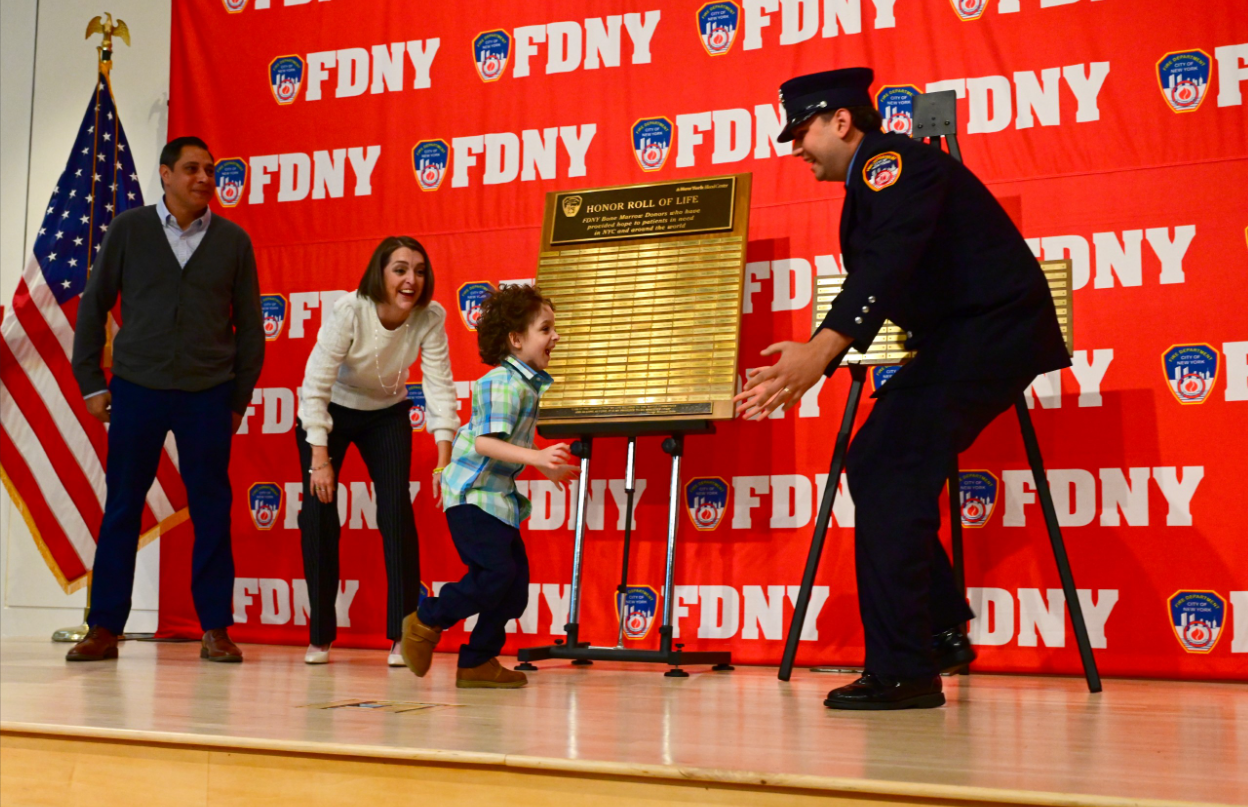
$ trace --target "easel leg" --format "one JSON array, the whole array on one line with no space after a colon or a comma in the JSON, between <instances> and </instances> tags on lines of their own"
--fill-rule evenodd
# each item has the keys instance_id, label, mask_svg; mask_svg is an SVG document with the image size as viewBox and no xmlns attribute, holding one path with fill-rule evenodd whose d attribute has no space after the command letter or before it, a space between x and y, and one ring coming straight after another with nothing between
<instances>
[{"instance_id":1,"label":"easel leg","mask_svg":"<svg viewBox=\"0 0 1248 807\"><path fill-rule=\"evenodd\" d=\"M624 610L626 597L632 524L632 512L635 488L634 472L636 436L628 437L625 482L625 525L621 577L621 581L617 589L617 614L619 621L617 641L617 648L623 648L625 614Z\"/></svg>"},{"instance_id":2,"label":"easel leg","mask_svg":"<svg viewBox=\"0 0 1248 807\"><path fill-rule=\"evenodd\" d=\"M963 528L961 514L960 487L960 471L957 458L955 457L950 470L947 489L948 493L951 536L951 550L954 579L958 591L961 596L965 596L966 589L964 571L963 536ZM957 671L959 675L969 674L969 667L964 666Z\"/></svg>"},{"instance_id":3,"label":"easel leg","mask_svg":"<svg viewBox=\"0 0 1248 807\"><path fill-rule=\"evenodd\" d=\"M1070 566L1057 518L1038 443L1024 397L1020 396L1015 405L1024 444L1045 520L1082 662L1088 687L1091 692L1100 692L1102 688Z\"/></svg>"},{"instance_id":4,"label":"easel leg","mask_svg":"<svg viewBox=\"0 0 1248 807\"><path fill-rule=\"evenodd\" d=\"M802 583L794 605L794 612L786 639L786 645L778 677L783 681L790 680L792 670L825 540L838 485L867 372L865 365L849 365L851 384L841 425L836 441L828 477L817 518Z\"/></svg>"},{"instance_id":5,"label":"easel leg","mask_svg":"<svg viewBox=\"0 0 1248 807\"><path fill-rule=\"evenodd\" d=\"M672 652L672 621L674 602L674 568L676 539L680 498L680 469L683 452L683 435L675 435L664 440L661 448L672 457L671 474L669 493L669 508L667 530L667 547L663 602L663 620L660 629L660 651L668 654Z\"/></svg>"},{"instance_id":6,"label":"easel leg","mask_svg":"<svg viewBox=\"0 0 1248 807\"><path fill-rule=\"evenodd\" d=\"M572 446L573 453L580 458L580 476L578 492L578 506L575 523L575 537L572 579L570 597L569 622L565 627L568 646L576 646L579 641L579 608L580 604L584 537L585 529L585 512L588 505L588 493L590 486L589 468L592 451L592 437L583 437Z\"/></svg>"}]
</instances>

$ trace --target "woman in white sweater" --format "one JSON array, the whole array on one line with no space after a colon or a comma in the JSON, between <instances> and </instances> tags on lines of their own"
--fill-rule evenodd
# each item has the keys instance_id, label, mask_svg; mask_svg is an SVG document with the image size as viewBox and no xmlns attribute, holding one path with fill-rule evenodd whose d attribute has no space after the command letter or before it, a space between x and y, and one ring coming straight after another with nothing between
<instances>
[{"instance_id":1,"label":"woman in white sweater","mask_svg":"<svg viewBox=\"0 0 1248 807\"><path fill-rule=\"evenodd\" d=\"M440 471L450 458L452 441L459 426L443 307L432 300L434 277L425 248L410 236L385 237L373 254L356 292L341 297L324 319L305 371L296 434L304 473L303 500L299 521L310 604L310 644L305 657L307 664L326 663L336 632L335 600L339 589L339 523L336 478L351 443L356 446L375 486L378 524L383 542L388 585L387 636L391 639L390 666L404 666L398 647L403 617L417 608L420 584L418 540L409 492L411 469L412 432L406 383L410 367L420 355L428 428L437 445L438 458L430 490L434 501L440 501Z\"/></svg>"}]
</instances>

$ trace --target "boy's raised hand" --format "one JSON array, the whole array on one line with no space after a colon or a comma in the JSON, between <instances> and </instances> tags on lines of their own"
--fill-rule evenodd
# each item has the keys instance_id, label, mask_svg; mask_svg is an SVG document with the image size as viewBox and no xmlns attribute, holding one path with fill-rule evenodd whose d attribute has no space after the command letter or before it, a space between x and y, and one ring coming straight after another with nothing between
<instances>
[{"instance_id":1,"label":"boy's raised hand","mask_svg":"<svg viewBox=\"0 0 1248 807\"><path fill-rule=\"evenodd\" d=\"M537 451L538 461L532 464L547 478L559 484L579 478L580 471L578 466L571 464L572 457L568 443L558 443Z\"/></svg>"},{"instance_id":2,"label":"boy's raised hand","mask_svg":"<svg viewBox=\"0 0 1248 807\"><path fill-rule=\"evenodd\" d=\"M531 464L548 477L560 467L566 467L571 461L570 447L565 443L558 443L536 451L537 456L536 461Z\"/></svg>"},{"instance_id":3,"label":"boy's raised hand","mask_svg":"<svg viewBox=\"0 0 1248 807\"><path fill-rule=\"evenodd\" d=\"M559 485L579 479L580 474L580 470L578 466L570 465L557 466L554 471L548 471L544 469L539 469L544 476Z\"/></svg>"}]
</instances>

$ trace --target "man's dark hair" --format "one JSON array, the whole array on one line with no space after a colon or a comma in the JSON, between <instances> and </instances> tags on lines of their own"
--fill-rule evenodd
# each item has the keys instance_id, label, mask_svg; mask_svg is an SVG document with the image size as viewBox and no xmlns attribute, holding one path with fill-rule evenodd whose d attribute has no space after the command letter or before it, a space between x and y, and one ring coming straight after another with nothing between
<instances>
[{"instance_id":1,"label":"man's dark hair","mask_svg":"<svg viewBox=\"0 0 1248 807\"><path fill-rule=\"evenodd\" d=\"M871 106L854 106L845 108L850 112L852 122L855 128L865 133L874 131L879 132L882 127L882 117L876 108Z\"/></svg>"},{"instance_id":2,"label":"man's dark hair","mask_svg":"<svg viewBox=\"0 0 1248 807\"><path fill-rule=\"evenodd\" d=\"M536 287L528 285L509 285L489 295L482 304L481 316L477 328L479 354L483 362L489 365L499 365L511 352L508 338L511 333L521 333L527 330L545 305L554 310L554 304Z\"/></svg>"},{"instance_id":3,"label":"man's dark hair","mask_svg":"<svg viewBox=\"0 0 1248 807\"><path fill-rule=\"evenodd\" d=\"M425 258L425 281L423 290L416 303L416 308L422 308L428 305L433 296L434 286L434 275L430 259L424 247L414 238L407 236L388 236L382 240L373 253L359 283L358 293L376 303L387 303L385 272L394 252L400 248L407 248L416 252Z\"/></svg>"},{"instance_id":4,"label":"man's dark hair","mask_svg":"<svg viewBox=\"0 0 1248 807\"><path fill-rule=\"evenodd\" d=\"M202 139L194 136L182 136L169 141L162 149L160 156L160 164L173 169L181 155L182 150L188 146L198 147L211 153L210 149Z\"/></svg>"}]
</instances>

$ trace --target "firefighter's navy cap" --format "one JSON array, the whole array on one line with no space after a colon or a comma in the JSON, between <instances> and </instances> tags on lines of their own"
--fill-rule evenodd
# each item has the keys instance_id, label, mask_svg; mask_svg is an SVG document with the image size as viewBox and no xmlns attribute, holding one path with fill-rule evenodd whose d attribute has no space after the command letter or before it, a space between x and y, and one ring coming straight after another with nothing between
<instances>
[{"instance_id":1,"label":"firefighter's navy cap","mask_svg":"<svg viewBox=\"0 0 1248 807\"><path fill-rule=\"evenodd\" d=\"M847 107L872 105L870 86L873 80L873 70L865 67L854 67L820 72L797 77L784 82L780 88L780 99L785 111L787 122L778 139L779 143L793 140L793 131L814 115Z\"/></svg>"}]
</instances>

